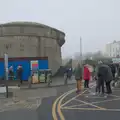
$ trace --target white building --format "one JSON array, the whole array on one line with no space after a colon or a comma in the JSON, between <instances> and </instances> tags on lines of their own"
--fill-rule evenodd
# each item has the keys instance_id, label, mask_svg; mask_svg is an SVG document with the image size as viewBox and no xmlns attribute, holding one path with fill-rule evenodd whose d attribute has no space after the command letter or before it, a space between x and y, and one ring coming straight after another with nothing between
<instances>
[{"instance_id":1,"label":"white building","mask_svg":"<svg viewBox=\"0 0 120 120\"><path fill-rule=\"evenodd\" d=\"M116 57L120 56L120 41L115 41L112 43L110 43L106 45L106 55L110 57Z\"/></svg>"}]
</instances>

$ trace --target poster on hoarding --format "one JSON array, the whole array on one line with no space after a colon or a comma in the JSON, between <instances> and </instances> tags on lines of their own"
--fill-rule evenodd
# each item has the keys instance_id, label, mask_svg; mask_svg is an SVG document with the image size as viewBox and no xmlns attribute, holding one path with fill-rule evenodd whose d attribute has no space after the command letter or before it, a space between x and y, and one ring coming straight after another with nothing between
<instances>
[{"instance_id":1,"label":"poster on hoarding","mask_svg":"<svg viewBox=\"0 0 120 120\"><path fill-rule=\"evenodd\" d=\"M36 61L31 61L31 70L38 70L39 69L38 60L34 60Z\"/></svg>"}]
</instances>

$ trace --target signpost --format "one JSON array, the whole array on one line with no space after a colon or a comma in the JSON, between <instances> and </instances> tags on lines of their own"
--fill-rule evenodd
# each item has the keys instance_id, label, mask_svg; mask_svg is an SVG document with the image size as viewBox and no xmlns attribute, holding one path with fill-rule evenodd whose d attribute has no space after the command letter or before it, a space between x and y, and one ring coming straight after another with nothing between
<instances>
[{"instance_id":1,"label":"signpost","mask_svg":"<svg viewBox=\"0 0 120 120\"><path fill-rule=\"evenodd\" d=\"M5 73L5 77L6 89L6 96L8 99L8 54L4 54L4 65Z\"/></svg>"}]
</instances>

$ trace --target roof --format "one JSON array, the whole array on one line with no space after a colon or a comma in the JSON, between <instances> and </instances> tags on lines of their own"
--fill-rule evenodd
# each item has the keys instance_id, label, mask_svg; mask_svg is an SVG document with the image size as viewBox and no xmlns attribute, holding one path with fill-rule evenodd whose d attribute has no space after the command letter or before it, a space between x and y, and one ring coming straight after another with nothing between
<instances>
[{"instance_id":1,"label":"roof","mask_svg":"<svg viewBox=\"0 0 120 120\"><path fill-rule=\"evenodd\" d=\"M62 33L65 34L65 33L59 30L46 25L39 23L35 22L23 21L16 21L14 22L10 22L2 24L0 24L0 26L34 26L43 27L50 28L54 30Z\"/></svg>"},{"instance_id":2,"label":"roof","mask_svg":"<svg viewBox=\"0 0 120 120\"><path fill-rule=\"evenodd\" d=\"M9 22L1 25L37 25L46 26L44 25L36 22L32 22L22 21L24 22L20 21L15 21L17 22Z\"/></svg>"},{"instance_id":3,"label":"roof","mask_svg":"<svg viewBox=\"0 0 120 120\"><path fill-rule=\"evenodd\" d=\"M115 43L120 44L120 41L113 41L113 42L106 44L108 45L117 44Z\"/></svg>"}]
</instances>

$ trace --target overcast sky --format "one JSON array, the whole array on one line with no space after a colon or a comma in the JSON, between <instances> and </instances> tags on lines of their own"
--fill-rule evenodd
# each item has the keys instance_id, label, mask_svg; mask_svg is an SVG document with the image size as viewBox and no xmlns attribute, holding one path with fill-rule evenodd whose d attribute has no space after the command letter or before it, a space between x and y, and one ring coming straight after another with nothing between
<instances>
[{"instance_id":1,"label":"overcast sky","mask_svg":"<svg viewBox=\"0 0 120 120\"><path fill-rule=\"evenodd\" d=\"M66 34L66 42L62 49L63 57L67 56L72 55L77 52L79 52L79 43L80 35L82 38L83 48L83 52L93 52L99 50L103 50L104 46L108 43L113 41L114 40L120 40L120 0L0 0L0 23L3 23L13 21L29 21L38 22L52 26L65 32Z\"/></svg>"}]
</instances>

